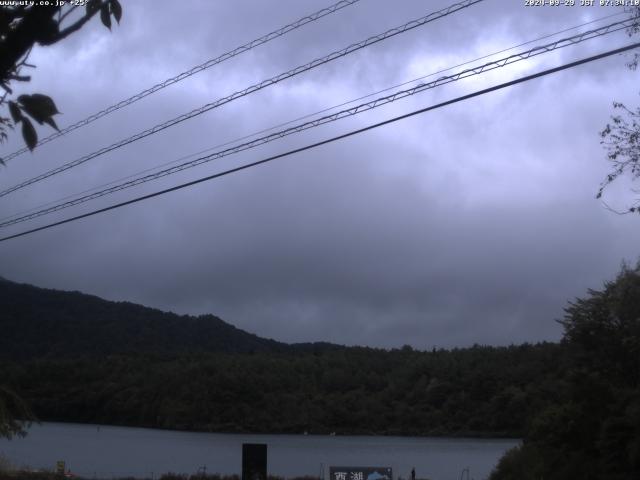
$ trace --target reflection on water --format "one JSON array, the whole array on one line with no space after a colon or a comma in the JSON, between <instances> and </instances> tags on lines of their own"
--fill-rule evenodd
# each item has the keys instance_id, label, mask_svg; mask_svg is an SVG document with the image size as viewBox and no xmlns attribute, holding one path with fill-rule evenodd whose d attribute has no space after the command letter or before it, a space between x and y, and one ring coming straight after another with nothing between
<instances>
[{"instance_id":1,"label":"reflection on water","mask_svg":"<svg viewBox=\"0 0 640 480\"><path fill-rule=\"evenodd\" d=\"M16 466L53 469L57 460L64 460L72 472L82 476L103 478L116 476L157 477L164 472L195 473L205 467L208 473L232 474L241 472L241 447L243 443L266 443L268 447L268 470L270 474L287 477L307 475L322 476L328 480L329 466L392 466L394 477L410 478L411 469L415 467L417 477L438 480L458 479L463 469L469 468L470 479L480 480L487 477L501 455L508 449L518 444L518 440L504 440L398 437L215 434L104 426L52 423L32 426L27 437L0 441L0 452Z\"/></svg>"}]
</instances>

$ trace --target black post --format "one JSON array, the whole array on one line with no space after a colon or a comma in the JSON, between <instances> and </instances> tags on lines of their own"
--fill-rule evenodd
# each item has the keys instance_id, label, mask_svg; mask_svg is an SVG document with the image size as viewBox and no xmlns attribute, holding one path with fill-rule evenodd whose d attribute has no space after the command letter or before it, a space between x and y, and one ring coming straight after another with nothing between
<instances>
[{"instance_id":1,"label":"black post","mask_svg":"<svg viewBox=\"0 0 640 480\"><path fill-rule=\"evenodd\" d=\"M267 444L243 444L242 451L242 480L267 480Z\"/></svg>"}]
</instances>

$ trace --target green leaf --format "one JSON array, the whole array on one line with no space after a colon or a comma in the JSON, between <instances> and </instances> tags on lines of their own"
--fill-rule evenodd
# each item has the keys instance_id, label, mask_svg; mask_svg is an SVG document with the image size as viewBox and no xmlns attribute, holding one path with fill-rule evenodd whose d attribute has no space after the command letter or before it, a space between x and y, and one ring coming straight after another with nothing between
<instances>
[{"instance_id":1,"label":"green leaf","mask_svg":"<svg viewBox=\"0 0 640 480\"><path fill-rule=\"evenodd\" d=\"M59 113L53 100L48 96L41 94L34 94L30 95L22 95L18 97L18 100L25 112L27 113L40 124L44 122L48 123L52 116Z\"/></svg>"},{"instance_id":2,"label":"green leaf","mask_svg":"<svg viewBox=\"0 0 640 480\"><path fill-rule=\"evenodd\" d=\"M15 124L19 123L22 119L22 114L19 107L15 102L11 101L8 102L8 103L11 116Z\"/></svg>"},{"instance_id":3,"label":"green leaf","mask_svg":"<svg viewBox=\"0 0 640 480\"><path fill-rule=\"evenodd\" d=\"M53 18L46 17L40 24L39 22L36 32L34 32L34 37L37 42L42 45L50 45L56 42L56 40L59 30L58 22Z\"/></svg>"},{"instance_id":4,"label":"green leaf","mask_svg":"<svg viewBox=\"0 0 640 480\"><path fill-rule=\"evenodd\" d=\"M102 23L108 28L111 29L111 21L110 17L109 4L105 4L101 6L100 15Z\"/></svg>"},{"instance_id":5,"label":"green leaf","mask_svg":"<svg viewBox=\"0 0 640 480\"><path fill-rule=\"evenodd\" d=\"M37 143L37 134L31 122L27 117L23 117L22 126L22 134L25 142L30 150L32 151L35 147Z\"/></svg>"},{"instance_id":6,"label":"green leaf","mask_svg":"<svg viewBox=\"0 0 640 480\"><path fill-rule=\"evenodd\" d=\"M54 118L48 118L44 119L45 124L46 123L56 130L59 131L60 131L57 125L53 119Z\"/></svg>"},{"instance_id":7,"label":"green leaf","mask_svg":"<svg viewBox=\"0 0 640 480\"><path fill-rule=\"evenodd\" d=\"M119 25L120 21L120 20L122 16L122 8L118 0L110 0L109 4L111 13L116 20Z\"/></svg>"},{"instance_id":8,"label":"green leaf","mask_svg":"<svg viewBox=\"0 0 640 480\"><path fill-rule=\"evenodd\" d=\"M86 5L86 13L87 15L91 15L93 14L100 8L102 0L89 0Z\"/></svg>"},{"instance_id":9,"label":"green leaf","mask_svg":"<svg viewBox=\"0 0 640 480\"><path fill-rule=\"evenodd\" d=\"M56 105L51 97L39 93L35 93L32 95L19 95L18 100L26 112L34 118L44 119L56 114L60 113Z\"/></svg>"}]
</instances>

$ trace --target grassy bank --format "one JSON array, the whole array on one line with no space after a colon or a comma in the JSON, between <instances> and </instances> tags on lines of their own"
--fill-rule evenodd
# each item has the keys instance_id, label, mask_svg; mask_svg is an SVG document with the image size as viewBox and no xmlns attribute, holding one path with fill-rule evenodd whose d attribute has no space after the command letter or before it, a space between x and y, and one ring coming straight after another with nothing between
<instances>
[{"instance_id":1,"label":"grassy bank","mask_svg":"<svg viewBox=\"0 0 640 480\"><path fill-rule=\"evenodd\" d=\"M167 473L157 476L144 478L127 476L117 477L93 477L95 476L86 477L75 475L68 476L49 471L5 470L7 471L0 471L0 480L61 480L71 478L78 480L92 480L100 478L107 478L111 480L239 480L242 478L238 475L203 474L201 473L191 475L183 474ZM306 476L304 477L293 477L286 480L321 480L318 477ZM284 480L284 477L273 476L269 475L267 480Z\"/></svg>"}]
</instances>

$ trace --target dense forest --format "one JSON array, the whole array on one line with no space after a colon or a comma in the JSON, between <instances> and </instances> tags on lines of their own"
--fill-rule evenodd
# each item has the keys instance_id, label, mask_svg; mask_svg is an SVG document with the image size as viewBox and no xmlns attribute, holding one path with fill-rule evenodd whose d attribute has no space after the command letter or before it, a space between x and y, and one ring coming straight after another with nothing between
<instances>
[{"instance_id":1,"label":"dense forest","mask_svg":"<svg viewBox=\"0 0 640 480\"><path fill-rule=\"evenodd\" d=\"M478 347L454 351L416 352L408 348L392 351L357 348L310 352L263 353L245 354L213 353L184 354L175 356L115 355L100 359L51 359L0 363L4 381L21 393L40 419L227 432L361 433L366 434L519 436L530 419L560 389L563 358L559 345L545 344L502 348Z\"/></svg>"},{"instance_id":2,"label":"dense forest","mask_svg":"<svg viewBox=\"0 0 640 480\"><path fill-rule=\"evenodd\" d=\"M252 432L488 436L522 436L523 444L507 453L493 473L492 480L562 479L571 478L617 480L640 477L640 269L624 268L616 280L569 304L562 322L565 332L561 342L503 347L478 346L449 350L416 351L407 346L392 350L319 344L287 345L243 332L212 316L194 317L180 316L126 303L114 303L78 293L60 292L0 281L1 329L8 334L0 340L0 382L23 396L39 419L223 432Z\"/></svg>"},{"instance_id":3,"label":"dense forest","mask_svg":"<svg viewBox=\"0 0 640 480\"><path fill-rule=\"evenodd\" d=\"M615 281L606 283L603 290L591 290L588 296L569 304L563 323L565 331L561 344L565 361L566 374L555 394L527 425L523 445L505 454L491 480L563 480L569 478L579 478L585 480L628 480L640 478L640 263L635 269L623 268Z\"/></svg>"},{"instance_id":4,"label":"dense forest","mask_svg":"<svg viewBox=\"0 0 640 480\"><path fill-rule=\"evenodd\" d=\"M226 432L286 432L433 435L522 436L532 416L553 397L564 379L565 356L558 344L487 347L419 352L407 347L390 351L370 348L348 348L330 344L286 344L253 336L210 315L198 317L181 316L127 303L111 302L77 292L62 292L0 280L0 303L3 314L0 318L0 360L1 382L23 396L39 419Z\"/></svg>"}]
</instances>

